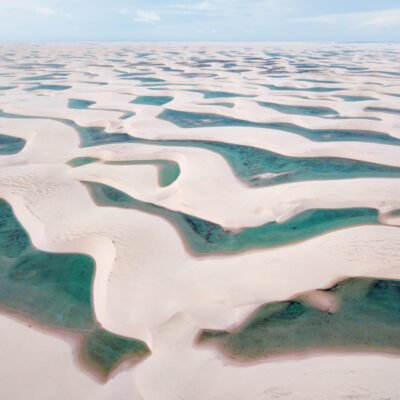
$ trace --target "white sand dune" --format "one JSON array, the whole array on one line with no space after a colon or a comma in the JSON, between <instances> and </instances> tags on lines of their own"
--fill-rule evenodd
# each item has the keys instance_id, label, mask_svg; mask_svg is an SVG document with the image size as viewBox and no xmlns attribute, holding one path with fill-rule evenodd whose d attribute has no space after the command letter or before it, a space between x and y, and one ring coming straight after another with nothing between
<instances>
[{"instance_id":1,"label":"white sand dune","mask_svg":"<svg viewBox=\"0 0 400 400\"><path fill-rule=\"evenodd\" d=\"M150 44L64 45L49 45L13 46L12 62L1 60L0 86L16 86L12 89L0 91L0 110L29 118L0 118L0 133L26 139L26 147L17 154L0 156L0 197L8 201L37 248L53 252L81 252L91 255L97 263L92 298L98 323L111 332L143 340L151 347L152 355L134 368L122 368L107 383L99 383L78 365L71 344L58 335L4 314L0 316L0 351L6 361L0 372L0 393L3 398L161 400L286 399L397 399L400 389L396 373L400 359L387 354L313 353L303 357L292 356L251 365L234 363L214 349L193 344L200 329L226 329L234 327L263 303L286 300L306 291L311 304L336 308L328 299L317 299L315 289L327 288L347 277L399 278L400 233L398 216L391 213L400 208L400 179L375 177L299 182L252 189L237 177L223 157L211 151L194 147L119 143L82 147L77 130L56 119L67 119L86 127L104 127L109 133L126 133L140 138L208 140L252 146L290 156L313 157L339 157L400 167L400 146L367 142L316 142L292 133L271 129L242 127L182 128L156 117L165 109L217 114L255 122L286 122L312 129L352 129L381 132L400 139L400 116L394 112L366 111L366 107L396 109L400 85L393 72L398 71L398 59L389 55L400 51L399 45L329 45L337 65L369 67L367 73L355 73L343 67L332 67L332 56L320 62L320 70L303 73L286 57L279 58L276 64L262 64L255 59L271 60L267 53L291 53L299 63L320 51L318 44L298 45L191 44L186 46ZM307 240L280 247L200 257L191 253L186 241L168 220L139 210L97 206L81 180L106 184L138 199L211 221L235 232L272 221L282 222L305 210L320 208L370 207L379 210L381 225L364 225L333 231ZM259 106L260 101L296 106L331 107L347 120L287 114ZM162 160L178 162L181 174L170 186L160 187L156 165L116 165L106 161L127 161ZM37 78L44 85L72 86L64 90L36 88L36 81L24 78L57 73L57 68L48 66L56 60L66 65L58 70L70 75L48 80ZM174 99L166 105L132 104L138 96L170 96ZM248 97L204 98L203 94L191 90L237 93ZM16 68L35 48L40 64L31 68ZM234 61L235 67L224 68L223 63L209 61L210 66L197 66L200 53L206 58ZM99 157L97 162L73 168L66 162L78 157ZM95 101L88 109L68 108L68 99ZM157 78L163 81L137 81L127 73L143 73L142 78ZM319 92L302 91L316 86L344 90ZM346 101L337 96L367 97L366 101ZM274 90L262 85L286 86L294 90ZM121 63L102 61L120 56ZM233 109L213 104L234 103ZM128 119L119 119L127 112L136 113ZM2 46L0 54L8 52L10 47ZM137 52L150 52L149 56L140 57ZM66 51L72 58L61 57Z\"/></svg>"},{"instance_id":2,"label":"white sand dune","mask_svg":"<svg viewBox=\"0 0 400 400\"><path fill-rule=\"evenodd\" d=\"M261 399L280 396L304 400L322 398L331 400L344 399L349 396L378 399L383 396L394 399L400 388L397 378L398 358L382 355L318 355L309 358L277 361L269 363L243 367L231 366L209 349L194 349L190 343L195 330L184 318L176 318L168 324L163 335L158 335L154 347L157 351L153 357L133 370L122 371L106 384L100 384L82 372L77 366L71 354L70 346L61 339L36 330L6 317L0 316L2 331L12 332L12 335L3 335L0 345L1 353L9 361L0 378L3 396L17 398L42 398L67 400L78 397L90 400L112 400L116 398L136 400L157 400L162 390L163 399L170 400L181 398L221 400L227 398L241 400L244 392L248 398ZM25 384L15 384L15 376ZM159 347L158 342L169 344Z\"/></svg>"},{"instance_id":3,"label":"white sand dune","mask_svg":"<svg viewBox=\"0 0 400 400\"><path fill-rule=\"evenodd\" d=\"M368 178L347 180L335 180L300 182L249 190L247 186L238 181L223 158L211 151L185 148L164 148L135 144L123 144L85 151L88 156L103 157L107 160L146 159L164 159L179 162L182 172L177 181L169 187L161 188L154 184L154 177L147 179L142 169L135 166L100 165L93 164L78 168L70 172L71 176L78 180L104 183L121 190L138 199L190 214L219 224L229 229L239 229L243 227L257 226L272 221L283 221L295 214L309 209L318 208L370 207L386 212L400 208L400 186L397 179L372 179ZM203 168L206 161L208 168Z\"/></svg>"}]
</instances>

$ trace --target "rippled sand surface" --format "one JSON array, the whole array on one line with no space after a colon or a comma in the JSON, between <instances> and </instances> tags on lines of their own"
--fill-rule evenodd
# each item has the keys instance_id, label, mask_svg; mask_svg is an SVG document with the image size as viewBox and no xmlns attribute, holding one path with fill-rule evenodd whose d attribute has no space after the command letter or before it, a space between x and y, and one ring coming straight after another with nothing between
<instances>
[{"instance_id":1,"label":"rippled sand surface","mask_svg":"<svg viewBox=\"0 0 400 400\"><path fill-rule=\"evenodd\" d=\"M1 45L0 55L0 349L3 359L0 381L0 397L18 399L175 400L364 399L400 399L399 367L400 241L400 46L395 44L275 44L261 43L165 44L81 44Z\"/></svg>"}]
</instances>

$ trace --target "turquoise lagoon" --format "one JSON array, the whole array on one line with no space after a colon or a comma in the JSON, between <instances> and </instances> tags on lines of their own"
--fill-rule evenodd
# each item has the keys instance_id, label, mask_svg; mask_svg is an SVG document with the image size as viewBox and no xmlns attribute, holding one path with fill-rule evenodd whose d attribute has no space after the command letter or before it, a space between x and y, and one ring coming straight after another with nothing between
<instances>
[{"instance_id":1,"label":"turquoise lagoon","mask_svg":"<svg viewBox=\"0 0 400 400\"><path fill-rule=\"evenodd\" d=\"M24 139L2 134L0 134L0 155L10 155L15 154L21 151L24 147L26 143Z\"/></svg>"},{"instance_id":2,"label":"turquoise lagoon","mask_svg":"<svg viewBox=\"0 0 400 400\"><path fill-rule=\"evenodd\" d=\"M335 297L339 304L339 309L331 313L314 308L308 304L304 297L300 296L288 301L277 302L263 305L246 321L233 331L223 331L203 330L198 337L198 341L203 344L210 343L217 344L224 353L236 359L244 361L253 361L275 356L312 351L374 351L400 353L400 281L392 280L379 280L364 278L352 278L344 281L325 291Z\"/></svg>"},{"instance_id":3,"label":"turquoise lagoon","mask_svg":"<svg viewBox=\"0 0 400 400\"><path fill-rule=\"evenodd\" d=\"M207 149L219 154L228 162L237 176L251 186L268 186L282 183L326 179L342 179L372 177L384 177L389 178L400 177L400 168L349 159L330 157L292 157L286 156L266 150L249 146L245 146L221 142L194 140L150 140L133 137L125 133L107 133L102 127L82 127L72 121L54 118L48 118L64 123L73 128L79 133L82 147L89 147L99 145L115 143L138 143L152 145L193 147ZM32 118L14 114L0 112L0 118ZM168 171L175 171L172 175L179 174L176 167L171 167ZM277 174L266 179L262 174ZM41 119L41 117L31 117Z\"/></svg>"},{"instance_id":4,"label":"turquoise lagoon","mask_svg":"<svg viewBox=\"0 0 400 400\"><path fill-rule=\"evenodd\" d=\"M51 253L38 250L32 244L27 233L16 218L9 204L0 198L0 305L4 310L52 328L81 337L80 354L86 365L92 368L103 377L107 377L120 362L128 358L142 359L149 354L149 350L144 342L116 335L102 328L95 318L92 300L92 287L95 264L91 257L81 254L73 254Z\"/></svg>"},{"instance_id":5,"label":"turquoise lagoon","mask_svg":"<svg viewBox=\"0 0 400 400\"><path fill-rule=\"evenodd\" d=\"M180 174L180 169L179 164L173 161L167 160L134 160L132 161L113 161L105 162L106 165L153 165L158 167L159 173L159 183L161 187L165 187L170 185L177 180Z\"/></svg>"},{"instance_id":6,"label":"turquoise lagoon","mask_svg":"<svg viewBox=\"0 0 400 400\"><path fill-rule=\"evenodd\" d=\"M256 96L250 95L245 95L236 93L221 91L198 90L192 90L193 92L197 92L203 94L205 100L206 99L227 98L244 97L251 98Z\"/></svg>"},{"instance_id":7,"label":"turquoise lagoon","mask_svg":"<svg viewBox=\"0 0 400 400\"><path fill-rule=\"evenodd\" d=\"M335 96L342 99L347 102L360 102L364 101L377 100L376 98L365 96L354 96L346 95L342 95L340 96Z\"/></svg>"},{"instance_id":8,"label":"turquoise lagoon","mask_svg":"<svg viewBox=\"0 0 400 400\"><path fill-rule=\"evenodd\" d=\"M395 114L400 115L400 109L396 109L384 107L374 107L370 106L370 107L365 108L365 111L374 112L380 112L384 113Z\"/></svg>"},{"instance_id":9,"label":"turquoise lagoon","mask_svg":"<svg viewBox=\"0 0 400 400\"><path fill-rule=\"evenodd\" d=\"M68 165L69 165L74 168L86 165L99 161L102 161L98 158L92 157L78 157L68 161Z\"/></svg>"},{"instance_id":10,"label":"turquoise lagoon","mask_svg":"<svg viewBox=\"0 0 400 400\"><path fill-rule=\"evenodd\" d=\"M261 101L257 103L264 107L270 108L279 112L287 114L301 115L314 116L339 115L334 109L326 107L299 106L287 105L275 103L267 102L261 102Z\"/></svg>"},{"instance_id":11,"label":"turquoise lagoon","mask_svg":"<svg viewBox=\"0 0 400 400\"><path fill-rule=\"evenodd\" d=\"M139 96L134 100L130 103L135 104L147 105L160 106L165 105L173 100L173 97L169 96Z\"/></svg>"},{"instance_id":12,"label":"turquoise lagoon","mask_svg":"<svg viewBox=\"0 0 400 400\"><path fill-rule=\"evenodd\" d=\"M340 91L344 90L343 88L327 87L316 87L304 88L294 87L284 86L280 86L269 84L265 85L261 85L266 87L271 90L278 91L298 91L315 92L320 93L329 92Z\"/></svg>"},{"instance_id":13,"label":"turquoise lagoon","mask_svg":"<svg viewBox=\"0 0 400 400\"><path fill-rule=\"evenodd\" d=\"M97 205L104 207L116 207L139 210L165 218L176 227L193 252L199 255L242 252L250 249L276 247L302 241L336 229L368 224L373 225L379 223L377 210L369 208L317 209L302 212L282 223L271 222L257 227L245 228L237 233L224 230L220 225L183 213L170 210L166 208L138 200L114 188L103 184L91 182L83 182L88 189Z\"/></svg>"},{"instance_id":14,"label":"turquoise lagoon","mask_svg":"<svg viewBox=\"0 0 400 400\"><path fill-rule=\"evenodd\" d=\"M70 99L68 102L68 107L72 109L88 109L88 108L96 103L95 101L91 101L82 99Z\"/></svg>"},{"instance_id":15,"label":"turquoise lagoon","mask_svg":"<svg viewBox=\"0 0 400 400\"><path fill-rule=\"evenodd\" d=\"M39 84L36 86L28 89L24 89L27 91L44 90L57 91L61 91L66 90L72 88L72 86L64 85L57 85L43 84Z\"/></svg>"},{"instance_id":16,"label":"turquoise lagoon","mask_svg":"<svg viewBox=\"0 0 400 400\"><path fill-rule=\"evenodd\" d=\"M153 165L158 167L159 175L159 183L161 187L165 187L170 185L177 180L180 174L180 169L179 164L173 161L165 160L136 160L131 161L113 161L103 162L104 164L109 165ZM102 162L102 160L94 157L78 157L68 161L68 164L74 168L90 164L97 162Z\"/></svg>"},{"instance_id":17,"label":"turquoise lagoon","mask_svg":"<svg viewBox=\"0 0 400 400\"><path fill-rule=\"evenodd\" d=\"M270 122L262 123L243 120L216 114L198 113L189 112L166 109L160 113L158 117L162 119L170 122L182 128L218 127L227 126L265 128L279 130L300 135L312 141L321 142L353 141L400 145L400 139L381 132L359 130L331 129L311 129L288 123Z\"/></svg>"}]
</instances>

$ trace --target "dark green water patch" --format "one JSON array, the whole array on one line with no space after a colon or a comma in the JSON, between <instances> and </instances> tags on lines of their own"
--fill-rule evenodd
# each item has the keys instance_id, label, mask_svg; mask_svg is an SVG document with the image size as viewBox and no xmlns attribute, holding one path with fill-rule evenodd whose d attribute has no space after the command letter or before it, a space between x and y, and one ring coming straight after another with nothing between
<instances>
[{"instance_id":1,"label":"dark green water patch","mask_svg":"<svg viewBox=\"0 0 400 400\"><path fill-rule=\"evenodd\" d=\"M364 101L377 100L376 98L364 96L354 96L342 95L340 96L336 96L348 102L359 102Z\"/></svg>"},{"instance_id":2,"label":"dark green water patch","mask_svg":"<svg viewBox=\"0 0 400 400\"><path fill-rule=\"evenodd\" d=\"M127 142L135 141L131 136L125 133L107 133L103 127L83 127L75 123L74 121L66 119L50 117L34 116L29 116L23 115L4 112L3 110L0 110L0 118L30 119L53 120L64 124L72 128L79 134L81 141L81 147L88 147L97 145L114 143Z\"/></svg>"},{"instance_id":3,"label":"dark green water patch","mask_svg":"<svg viewBox=\"0 0 400 400\"><path fill-rule=\"evenodd\" d=\"M68 161L68 165L72 166L73 167L78 167L96 162L101 160L99 158L91 157L78 157Z\"/></svg>"},{"instance_id":4,"label":"dark green water patch","mask_svg":"<svg viewBox=\"0 0 400 400\"><path fill-rule=\"evenodd\" d=\"M380 112L384 113L395 114L400 115L400 109L396 109L384 107L367 107L366 106L365 111L372 112Z\"/></svg>"},{"instance_id":5,"label":"dark green water patch","mask_svg":"<svg viewBox=\"0 0 400 400\"><path fill-rule=\"evenodd\" d=\"M300 91L317 92L322 93L326 92L341 91L345 89L341 88L322 87L318 87L302 88L297 87L279 86L270 84L266 85L261 85L271 89L269 90L284 91Z\"/></svg>"},{"instance_id":6,"label":"dark green water patch","mask_svg":"<svg viewBox=\"0 0 400 400\"><path fill-rule=\"evenodd\" d=\"M182 73L181 76L192 79L193 78L212 78L217 76L217 74L211 73L200 73L193 72L189 73Z\"/></svg>"},{"instance_id":7,"label":"dark green water patch","mask_svg":"<svg viewBox=\"0 0 400 400\"><path fill-rule=\"evenodd\" d=\"M301 106L288 105L266 102L258 102L259 105L287 114L300 115L315 116L336 115L338 114L334 109L326 107Z\"/></svg>"},{"instance_id":8,"label":"dark green water patch","mask_svg":"<svg viewBox=\"0 0 400 400\"><path fill-rule=\"evenodd\" d=\"M238 360L246 361L263 359L273 356L286 355L297 352L322 351L376 351L400 353L400 282L393 280L378 280L363 278L356 278L346 280L325 291L336 297L340 306L336 312L330 313L312 307L301 296L289 301L271 303L260 307L249 319L233 331L224 331L202 330L198 338L199 343L215 343L229 356Z\"/></svg>"},{"instance_id":9,"label":"dark green water patch","mask_svg":"<svg viewBox=\"0 0 400 400\"><path fill-rule=\"evenodd\" d=\"M226 98L245 97L249 98L250 97L256 97L252 95L245 95L231 92L219 91L198 90L193 90L191 91L203 94L204 98L205 99Z\"/></svg>"},{"instance_id":10,"label":"dark green water patch","mask_svg":"<svg viewBox=\"0 0 400 400\"><path fill-rule=\"evenodd\" d=\"M90 84L94 85L105 86L109 84L108 82L91 81L83 81L82 83Z\"/></svg>"},{"instance_id":11,"label":"dark green water patch","mask_svg":"<svg viewBox=\"0 0 400 400\"><path fill-rule=\"evenodd\" d=\"M122 161L113 161L105 162L105 164L110 165L154 165L158 167L159 173L159 183L161 187L165 187L171 184L176 181L180 174L180 169L179 164L173 161L167 160L158 160L144 160Z\"/></svg>"},{"instance_id":12,"label":"dark green water patch","mask_svg":"<svg viewBox=\"0 0 400 400\"><path fill-rule=\"evenodd\" d=\"M253 147L219 142L203 141L199 142L181 141L177 145L193 146L207 149L217 153L224 157L234 171L235 175L242 179L251 186L267 186L285 183L314 180L347 179L369 177L375 177L400 178L400 168L373 163L334 157L292 157ZM174 141L168 141L172 146Z\"/></svg>"},{"instance_id":13,"label":"dark green water patch","mask_svg":"<svg viewBox=\"0 0 400 400\"><path fill-rule=\"evenodd\" d=\"M21 151L24 147L26 143L24 139L6 135L2 134L0 134L0 155L10 155L15 154Z\"/></svg>"},{"instance_id":14,"label":"dark green water patch","mask_svg":"<svg viewBox=\"0 0 400 400\"><path fill-rule=\"evenodd\" d=\"M161 187L165 187L171 184L176 181L180 174L180 169L179 164L173 161L165 160L143 160L121 161L107 161L103 164L110 165L152 165L157 167L159 172L159 183ZM102 162L102 160L98 158L92 157L78 157L68 161L68 165L72 166L74 168L90 164L97 162Z\"/></svg>"},{"instance_id":15,"label":"dark green water patch","mask_svg":"<svg viewBox=\"0 0 400 400\"><path fill-rule=\"evenodd\" d=\"M95 101L91 101L82 99L69 99L68 103L68 107L72 109L88 109L88 108L96 103Z\"/></svg>"},{"instance_id":16,"label":"dark green water patch","mask_svg":"<svg viewBox=\"0 0 400 400\"><path fill-rule=\"evenodd\" d=\"M211 105L220 106L228 108L232 108L236 105L233 103L225 102L222 102L218 103L204 103L204 105Z\"/></svg>"},{"instance_id":17,"label":"dark green water patch","mask_svg":"<svg viewBox=\"0 0 400 400\"><path fill-rule=\"evenodd\" d=\"M118 75L117 77L122 78L129 78L142 77L150 75L154 75L155 74L151 72L147 72L141 71L143 72L128 73L130 72L124 72Z\"/></svg>"},{"instance_id":18,"label":"dark green water patch","mask_svg":"<svg viewBox=\"0 0 400 400\"><path fill-rule=\"evenodd\" d=\"M127 112L121 116L120 119L123 120L130 118L136 115L135 112Z\"/></svg>"},{"instance_id":19,"label":"dark green water patch","mask_svg":"<svg viewBox=\"0 0 400 400\"><path fill-rule=\"evenodd\" d=\"M297 79L297 81L309 82L310 83L328 84L339 84L340 82L328 80L324 80L308 79Z\"/></svg>"},{"instance_id":20,"label":"dark green water patch","mask_svg":"<svg viewBox=\"0 0 400 400\"><path fill-rule=\"evenodd\" d=\"M138 200L118 190L106 185L92 182L84 182L96 204L100 206L125 208L143 211L165 218L175 226L194 253L201 255L227 253L235 253L257 248L267 248L290 244L317 236L332 230L366 224L379 224L377 210L368 208L327 209L316 209L303 212L282 223L271 222L257 227L245 228L237 233L226 230L219 225L184 213L173 211L157 205Z\"/></svg>"},{"instance_id":21,"label":"dark green water patch","mask_svg":"<svg viewBox=\"0 0 400 400\"><path fill-rule=\"evenodd\" d=\"M319 142L340 141L354 141L376 143L383 143L387 144L400 145L400 139L391 136L385 133L372 131L336 129L311 129L288 123L272 122L265 123L243 120L217 114L188 112L169 109L164 109L157 117L172 123L182 128L219 127L226 126L249 127L263 128L279 130L299 135L307 138L310 140Z\"/></svg>"},{"instance_id":22,"label":"dark green water patch","mask_svg":"<svg viewBox=\"0 0 400 400\"><path fill-rule=\"evenodd\" d=\"M109 374L118 364L127 359L132 359L136 361L140 361L149 355L149 351L147 347L143 342L119 336L97 327L91 334L86 336L84 342L84 353L87 359L95 366L101 366L102 370L104 374Z\"/></svg>"},{"instance_id":23,"label":"dark green water patch","mask_svg":"<svg viewBox=\"0 0 400 400\"><path fill-rule=\"evenodd\" d=\"M146 105L161 106L168 103L173 100L173 97L169 96L139 96L134 100L130 103L137 104Z\"/></svg>"},{"instance_id":24,"label":"dark green water patch","mask_svg":"<svg viewBox=\"0 0 400 400\"><path fill-rule=\"evenodd\" d=\"M135 77L127 78L123 78L123 79L139 81L144 84L157 84L165 82L165 80L159 78L149 77L137 76Z\"/></svg>"},{"instance_id":25,"label":"dark green water patch","mask_svg":"<svg viewBox=\"0 0 400 400\"><path fill-rule=\"evenodd\" d=\"M230 69L229 72L235 73L239 73L237 74L248 72L252 70L246 69Z\"/></svg>"},{"instance_id":26,"label":"dark green water patch","mask_svg":"<svg viewBox=\"0 0 400 400\"><path fill-rule=\"evenodd\" d=\"M27 91L44 90L58 91L61 91L66 90L71 88L73 86L61 85L50 85L40 84L36 86L28 89L24 89Z\"/></svg>"},{"instance_id":27,"label":"dark green water patch","mask_svg":"<svg viewBox=\"0 0 400 400\"><path fill-rule=\"evenodd\" d=\"M22 81L34 81L51 80L64 78L70 74L66 73L49 73L51 74L38 75L34 76L30 76L21 78Z\"/></svg>"},{"instance_id":28,"label":"dark green water patch","mask_svg":"<svg viewBox=\"0 0 400 400\"><path fill-rule=\"evenodd\" d=\"M16 218L9 204L0 198L0 305L3 309L49 327L78 335L83 338L80 350L86 363L92 365L102 376L107 377L120 362L126 358L131 357L143 358L149 351L146 345L140 341L119 336L105 330L95 321L92 299L92 286L95 265L93 259L87 255L77 254L50 253L38 250L32 244L28 235Z\"/></svg>"},{"instance_id":29,"label":"dark green water patch","mask_svg":"<svg viewBox=\"0 0 400 400\"><path fill-rule=\"evenodd\" d=\"M344 179L368 177L383 177L388 178L400 176L400 168L343 158L327 157L292 157L286 156L266 150L248 146L210 141L184 140L152 140L133 137L125 133L107 133L102 127L82 127L70 120L49 118L63 123L75 129L80 135L82 147L88 147L116 143L137 143L151 145L203 148L219 154L227 161L237 176L251 186L268 186L283 183L326 179ZM28 117L15 114L11 114L0 111L0 118L36 118L43 119L43 117ZM178 168L172 167L164 170L171 174L171 180L179 175ZM80 163L81 157L71 163L73 167L75 162Z\"/></svg>"},{"instance_id":30,"label":"dark green water patch","mask_svg":"<svg viewBox=\"0 0 400 400\"><path fill-rule=\"evenodd\" d=\"M286 156L266 150L248 146L210 141L182 140L151 140L136 138L124 133L106 134L102 128L88 128L78 127L84 147L110 143L125 142L138 143L152 145L203 148L219 154L227 161L237 176L251 186L267 186L291 182L333 179L345 179L369 177L381 177L389 178L400 177L400 168L350 159L331 157L292 157Z\"/></svg>"}]
</instances>

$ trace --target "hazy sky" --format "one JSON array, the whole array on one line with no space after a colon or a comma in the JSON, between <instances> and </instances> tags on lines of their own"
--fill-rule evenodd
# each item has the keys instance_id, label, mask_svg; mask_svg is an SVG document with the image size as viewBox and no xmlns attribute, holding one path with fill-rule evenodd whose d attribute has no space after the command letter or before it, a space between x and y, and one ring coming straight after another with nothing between
<instances>
[{"instance_id":1,"label":"hazy sky","mask_svg":"<svg viewBox=\"0 0 400 400\"><path fill-rule=\"evenodd\" d=\"M216 0L29 0L0 0L0 40L128 40L132 41L157 40L251 40L270 41L274 40L395 41L400 41L400 0Z\"/></svg>"}]
</instances>

